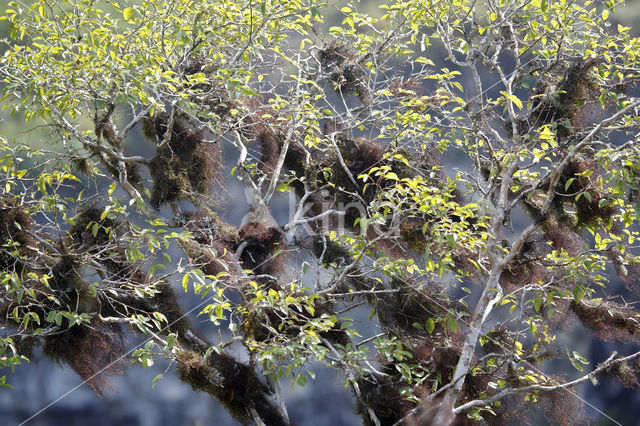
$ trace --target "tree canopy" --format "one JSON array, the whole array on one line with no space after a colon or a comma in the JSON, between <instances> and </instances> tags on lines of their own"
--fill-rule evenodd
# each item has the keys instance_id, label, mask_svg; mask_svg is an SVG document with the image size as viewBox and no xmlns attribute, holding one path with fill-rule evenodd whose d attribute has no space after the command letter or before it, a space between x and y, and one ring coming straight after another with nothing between
<instances>
[{"instance_id":1,"label":"tree canopy","mask_svg":"<svg viewBox=\"0 0 640 426\"><path fill-rule=\"evenodd\" d=\"M12 36L2 41L0 67L3 111L22 115L32 128L30 142L15 134L0 137L0 344L0 367L20 368L38 352L71 368L99 395L108 384L108 375L121 374L131 357L144 368L169 358L183 383L217 398L238 421L272 425L291 424L278 382L289 381L303 386L318 365L340 371L354 395L355 409L367 425L501 423L523 420L527 411L542 407L552 421L569 425L582 415L575 387L608 375L631 387L639 387L640 352L612 353L604 360L591 360L555 339L565 328L586 329L598 339L638 348L640 177L639 113L640 40L612 18L621 1L391 0L368 12L360 4L303 0L145 0L127 3L92 0L10 2L4 16ZM221 337L212 342L198 333L175 295L178 290L202 296L203 304L195 313L209 320ZM142 343L130 351L125 336L138 336ZM368 311L368 324L353 320Z\"/></svg>"}]
</instances>

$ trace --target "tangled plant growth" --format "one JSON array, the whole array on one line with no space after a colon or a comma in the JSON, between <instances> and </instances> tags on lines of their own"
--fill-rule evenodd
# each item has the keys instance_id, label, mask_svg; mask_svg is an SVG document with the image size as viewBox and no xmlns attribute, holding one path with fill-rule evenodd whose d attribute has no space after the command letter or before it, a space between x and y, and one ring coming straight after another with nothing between
<instances>
[{"instance_id":1,"label":"tangled plant growth","mask_svg":"<svg viewBox=\"0 0 640 426\"><path fill-rule=\"evenodd\" d=\"M4 108L47 130L48 152L7 135L1 140L0 193L1 367L12 367L33 356L33 348L75 370L99 394L108 383L106 375L122 373L126 363L124 339L129 332L149 340L132 354L145 368L161 357L172 360L183 382L218 399L237 420L272 425L290 424L277 381L288 379L304 385L312 361L343 372L365 425L507 423L510 413L542 405L560 424L574 421L580 409L573 387L606 374L637 387L640 352L610 356L599 364L555 343L560 326L586 327L599 339L623 343L638 341L638 310L620 297L618 281L626 283L625 295L637 296L640 171L638 136L639 40L609 22L619 1L390 1L371 16L350 5L298 0L214 1L143 0L130 7L103 1L41 0L29 5L11 2L4 16L12 28L0 64ZM228 327L233 334L213 343L198 335L175 298L181 282L183 290L201 295L211 327ZM249 210L240 227L225 222L221 213L234 201L222 182L231 175L243 186ZM277 222L273 211L280 192L289 192L295 202L289 220ZM574 381L547 372L551 359L581 373ZM364 305L370 310L370 329L360 331L349 316ZM154 148L151 157L131 154L140 131ZM341 25L327 26L322 15L339 13ZM225 165L224 151L233 151L238 163ZM445 51L444 67L432 61ZM243 350L248 363L231 355ZM168 252L180 248L179 260Z\"/></svg>"}]
</instances>

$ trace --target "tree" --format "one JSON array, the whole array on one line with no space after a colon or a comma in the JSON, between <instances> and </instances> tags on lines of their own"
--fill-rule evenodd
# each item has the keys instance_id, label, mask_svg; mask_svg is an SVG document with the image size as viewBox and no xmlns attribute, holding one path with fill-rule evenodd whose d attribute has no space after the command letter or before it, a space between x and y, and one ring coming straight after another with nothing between
<instances>
[{"instance_id":1,"label":"tree","mask_svg":"<svg viewBox=\"0 0 640 426\"><path fill-rule=\"evenodd\" d=\"M128 354L122 338L132 332L144 340L132 355L145 368L159 358L171 359L183 382L218 399L237 420L272 425L290 424L277 381L287 379L304 386L312 360L343 372L365 424L442 424L509 421L509 413L543 405L558 423L571 423L580 407L572 395L574 386L607 375L637 387L640 352L609 356L599 364L555 343L557 333L567 326L588 328L599 340L638 343L638 311L627 299L637 297L640 177L640 149L636 143L638 120L639 39L610 19L620 1L390 1L371 15L349 5L300 0L192 0L142 0L130 6L85 0L40 0L28 5L11 2L4 17L11 29L0 64L4 108L33 124L39 144L1 138L0 240L1 316L6 335L0 339L1 367L12 367L33 356L33 346L42 345L42 354L70 366L99 394L108 383L107 375L121 373ZM231 333L212 343L197 334L177 301L174 286L201 295L206 303L200 314ZM220 213L240 195L246 197L247 213L239 227L225 222ZM550 372L550 363L574 366L582 374L571 381ZM364 330L348 316L366 305L371 326ZM341 24L326 26L323 15L338 13ZM281 220L283 199L291 201L291 217ZM148 149L139 147L139 129L149 141ZM227 350L244 351L247 363ZM443 51L446 63L435 64Z\"/></svg>"}]
</instances>

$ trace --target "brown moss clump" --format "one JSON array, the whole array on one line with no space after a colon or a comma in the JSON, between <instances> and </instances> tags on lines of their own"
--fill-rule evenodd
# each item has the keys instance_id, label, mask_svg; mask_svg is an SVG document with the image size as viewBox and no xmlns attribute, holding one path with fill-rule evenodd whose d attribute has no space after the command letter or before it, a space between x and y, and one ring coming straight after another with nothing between
<instances>
[{"instance_id":1,"label":"brown moss clump","mask_svg":"<svg viewBox=\"0 0 640 426\"><path fill-rule=\"evenodd\" d=\"M201 267L204 272L211 275L216 275L221 272L227 272L229 263L236 261L234 251L238 238L238 230L220 219L215 213L198 212L188 212L175 220L182 225L183 229L192 233L194 241L180 241L180 246L187 254L194 265Z\"/></svg>"},{"instance_id":2,"label":"brown moss clump","mask_svg":"<svg viewBox=\"0 0 640 426\"><path fill-rule=\"evenodd\" d=\"M331 240L325 235L321 234L314 236L312 243L312 249L315 256L322 262L325 267L331 266L331 264L338 266L345 264L351 260L351 256L346 248L338 243L339 242Z\"/></svg>"},{"instance_id":3,"label":"brown moss clump","mask_svg":"<svg viewBox=\"0 0 640 426\"><path fill-rule=\"evenodd\" d=\"M357 381L362 400L356 398L356 413L360 415L364 420L365 425L373 425L374 423L369 414L368 408L372 410L379 421L381 425L393 425L403 418L409 411L415 407L415 404L409 401L401 395L400 390L407 385L402 381L386 375L380 375L366 374Z\"/></svg>"},{"instance_id":4,"label":"brown moss clump","mask_svg":"<svg viewBox=\"0 0 640 426\"><path fill-rule=\"evenodd\" d=\"M91 295L87 285L81 277L81 267L80 263L70 256L64 255L52 269L52 278L50 283L51 287L56 293L57 297L61 299L73 311L89 313L96 312L98 304L97 298Z\"/></svg>"},{"instance_id":5,"label":"brown moss clump","mask_svg":"<svg viewBox=\"0 0 640 426\"><path fill-rule=\"evenodd\" d=\"M423 226L426 222L422 219L415 217L407 217L402 220L400 224L400 235L404 243L411 249L423 254L427 246L426 241L426 237L423 231Z\"/></svg>"},{"instance_id":6,"label":"brown moss clump","mask_svg":"<svg viewBox=\"0 0 640 426\"><path fill-rule=\"evenodd\" d=\"M276 166L280 154L279 151L279 138L272 128L264 124L259 124L253 129L257 145L260 147L261 153L260 161L258 166L261 171L269 176L271 176Z\"/></svg>"},{"instance_id":7,"label":"brown moss clump","mask_svg":"<svg viewBox=\"0 0 640 426\"><path fill-rule=\"evenodd\" d=\"M547 420L561 426L569 426L577 424L586 424L586 413L585 415L583 400L566 389L546 392L541 395L542 404L545 411L545 416Z\"/></svg>"},{"instance_id":8,"label":"brown moss clump","mask_svg":"<svg viewBox=\"0 0 640 426\"><path fill-rule=\"evenodd\" d=\"M513 261L509 263L501 275L500 283L506 291L513 291L526 285L538 282L545 279L549 272L539 261L544 257L543 250L547 247L542 243L537 243L532 241L528 241L524 243L520 252Z\"/></svg>"},{"instance_id":9,"label":"brown moss clump","mask_svg":"<svg viewBox=\"0 0 640 426\"><path fill-rule=\"evenodd\" d=\"M102 218L104 210L94 205L82 209L74 219L74 223L68 232L70 242L69 246L77 250L80 249L93 254L97 254L96 258L105 268L109 272L111 280L140 284L146 283L147 277L145 273L139 269L138 265L129 262L125 254L125 249L117 237L125 232L126 223L106 216Z\"/></svg>"},{"instance_id":10,"label":"brown moss clump","mask_svg":"<svg viewBox=\"0 0 640 426\"><path fill-rule=\"evenodd\" d=\"M568 218L553 213L548 215L542 224L543 229L546 237L551 241L553 249L558 250L565 250L570 256L575 256L582 252L584 248L584 244L580 236L575 232L573 230Z\"/></svg>"},{"instance_id":11,"label":"brown moss clump","mask_svg":"<svg viewBox=\"0 0 640 426\"><path fill-rule=\"evenodd\" d=\"M155 293L151 296L140 297L124 292L115 297L111 296L109 300L102 300L100 307L100 313L104 316L115 316L128 317L133 313L151 316L155 312L162 313L167 319L167 323L163 333L177 333L182 343L188 347L200 347L199 338L193 330L190 322L179 303L173 288L168 282L162 281L154 285ZM142 271L138 270L134 276L136 283L145 283L149 281L147 275ZM139 331L135 327L133 331Z\"/></svg>"},{"instance_id":12,"label":"brown moss clump","mask_svg":"<svg viewBox=\"0 0 640 426\"><path fill-rule=\"evenodd\" d=\"M589 72L597 63L599 59L592 59L586 60L578 58L564 70L562 79L555 85L546 81L537 89L537 96L532 102L534 114L531 118L533 127L565 120L569 121L578 113L580 104L585 102L591 93L593 84L589 76ZM562 138L566 138L571 132L566 123L560 123L557 134Z\"/></svg>"},{"instance_id":13,"label":"brown moss clump","mask_svg":"<svg viewBox=\"0 0 640 426\"><path fill-rule=\"evenodd\" d=\"M20 335L13 337L13 340L18 354L25 356L30 360L34 359L34 351L35 347L39 346L41 342L39 338L34 336L26 335Z\"/></svg>"},{"instance_id":14,"label":"brown moss clump","mask_svg":"<svg viewBox=\"0 0 640 426\"><path fill-rule=\"evenodd\" d=\"M609 368L606 373L621 382L623 386L629 389L640 389L640 382L639 378L640 370L640 362L636 360L631 366L628 362L624 362L618 363Z\"/></svg>"},{"instance_id":15,"label":"brown moss clump","mask_svg":"<svg viewBox=\"0 0 640 426\"><path fill-rule=\"evenodd\" d=\"M87 157L77 156L71 154L71 163L76 171L81 174L89 176L93 176L95 173L95 168L94 166Z\"/></svg>"},{"instance_id":16,"label":"brown moss clump","mask_svg":"<svg viewBox=\"0 0 640 426\"><path fill-rule=\"evenodd\" d=\"M10 241L17 243L23 247L36 245L35 239L25 231L33 229L34 224L29 213L26 209L20 207L18 201L8 196L0 198L0 242L4 244Z\"/></svg>"},{"instance_id":17,"label":"brown moss clump","mask_svg":"<svg viewBox=\"0 0 640 426\"><path fill-rule=\"evenodd\" d=\"M127 177L127 181L132 184L135 188L144 193L148 195L148 191L143 184L143 179L139 167L137 163L125 163L125 169ZM120 173L117 167L111 163L105 161L104 165L109 173L113 176L119 179ZM82 167L86 170L88 166L85 166L80 163L75 163L76 167L78 167L80 172L84 170L79 168Z\"/></svg>"},{"instance_id":18,"label":"brown moss clump","mask_svg":"<svg viewBox=\"0 0 640 426\"><path fill-rule=\"evenodd\" d=\"M448 309L453 309L459 311L466 311L465 307L457 302L453 302L444 294L439 292L425 284L420 284L410 281L395 279L391 282L391 287L399 290L377 300L376 309L381 323L387 327L398 327L405 333L419 333L419 330L412 326L416 322L423 324L425 319L449 315Z\"/></svg>"},{"instance_id":19,"label":"brown moss clump","mask_svg":"<svg viewBox=\"0 0 640 426\"><path fill-rule=\"evenodd\" d=\"M125 364L124 356L125 352L122 334L117 326L98 323L87 325L73 326L56 334L46 336L44 340L43 353L53 360L68 364L99 396L103 396L104 389L111 387L107 379L108 375L120 375Z\"/></svg>"},{"instance_id":20,"label":"brown moss clump","mask_svg":"<svg viewBox=\"0 0 640 426\"><path fill-rule=\"evenodd\" d=\"M241 259L245 268L253 270L257 274L268 274L276 277L283 271L284 265L284 257L276 252L282 242L283 235L280 229L275 227L269 226L259 222L249 222L243 226L240 230L238 238L238 242L246 242L247 244L242 252Z\"/></svg>"},{"instance_id":21,"label":"brown moss clump","mask_svg":"<svg viewBox=\"0 0 640 426\"><path fill-rule=\"evenodd\" d=\"M629 261L626 259L620 248L615 246L608 248L605 252L605 254L609 259L613 265L618 276L628 287L636 291L640 290L635 286L631 286L632 283L637 282L640 278L640 264L637 260L633 259Z\"/></svg>"},{"instance_id":22,"label":"brown moss clump","mask_svg":"<svg viewBox=\"0 0 640 426\"><path fill-rule=\"evenodd\" d=\"M626 342L632 340L640 343L640 327L638 321L638 312L629 306L624 306L614 302L608 301L596 301L584 299L578 303L572 302L570 306L572 310L580 320L584 326L591 330L596 336L602 340L613 342L618 341Z\"/></svg>"},{"instance_id":23,"label":"brown moss clump","mask_svg":"<svg viewBox=\"0 0 640 426\"><path fill-rule=\"evenodd\" d=\"M258 163L259 170L270 177L276 166L288 132L287 128L282 124L286 123L273 108L258 98L251 98L243 100L243 105L246 110L246 116L243 120L243 126L240 130L248 138L254 138L254 142L260 151L260 159ZM305 166L306 152L303 146L304 129L297 129L289 140L289 143L283 166L299 176L305 175Z\"/></svg>"},{"instance_id":24,"label":"brown moss clump","mask_svg":"<svg viewBox=\"0 0 640 426\"><path fill-rule=\"evenodd\" d=\"M370 140L363 139L358 141L355 146L347 147L349 151L345 157L345 161L348 161L348 166L355 178L359 175L369 171L373 167L381 164L385 150L384 147Z\"/></svg>"},{"instance_id":25,"label":"brown moss clump","mask_svg":"<svg viewBox=\"0 0 640 426\"><path fill-rule=\"evenodd\" d=\"M328 74L330 79L336 86L339 91L346 94L355 94L364 103L370 102L370 92L365 81L365 74L362 67L357 63L357 59L352 51L347 47L332 43L319 52L319 59L322 66L322 71Z\"/></svg>"},{"instance_id":26,"label":"brown moss clump","mask_svg":"<svg viewBox=\"0 0 640 426\"><path fill-rule=\"evenodd\" d=\"M159 312L165 315L167 319L167 327L170 332L175 332L181 335L192 328L189 320L186 316L180 304L179 304L173 288L168 282L161 282L156 287L157 292L150 298L149 303L153 312Z\"/></svg>"},{"instance_id":27,"label":"brown moss clump","mask_svg":"<svg viewBox=\"0 0 640 426\"><path fill-rule=\"evenodd\" d=\"M412 78L405 80L397 80L390 85L389 89L394 96L401 98L414 98L419 96L422 94L423 90L422 86L418 80Z\"/></svg>"},{"instance_id":28,"label":"brown moss clump","mask_svg":"<svg viewBox=\"0 0 640 426\"><path fill-rule=\"evenodd\" d=\"M419 398L425 398L431 391L428 383L422 384L410 384L405 381L399 371L398 364L409 365L427 372L433 377L439 377L442 381L439 385L443 385L451 380L454 368L458 361L462 345L462 339L457 336L447 337L437 329L430 334L411 338L407 340L406 335L402 338L411 345L406 349L411 350L411 356L403 360L380 360L384 363L382 370L385 375L381 377L375 377L376 381L368 386L359 382L363 395L370 397L365 399L383 424L394 424L402 418L404 418L415 405L404 397L400 392L402 388L411 388L413 394ZM468 375L462 395L463 399L469 399L474 395L478 394L482 388L481 382L490 381L484 376L473 377Z\"/></svg>"},{"instance_id":29,"label":"brown moss clump","mask_svg":"<svg viewBox=\"0 0 640 426\"><path fill-rule=\"evenodd\" d=\"M120 224L116 221L108 217L102 218L104 210L99 208L94 205L91 205L81 210L78 215L74 218L74 223L69 229L68 233L74 243L78 244L79 246L95 250L99 250L111 240L111 233L115 231ZM94 236L93 229L96 225L96 231Z\"/></svg>"},{"instance_id":30,"label":"brown moss clump","mask_svg":"<svg viewBox=\"0 0 640 426\"><path fill-rule=\"evenodd\" d=\"M333 267L338 268L347 264L352 260L352 256L346 248L335 241L331 241L327 236L320 234L313 237L312 244L312 252L322 263L324 267ZM365 290L373 290L380 289L381 284L369 276L358 272L358 270L354 270L353 273L346 276L343 284L334 290L337 292L345 292L351 289L358 291ZM376 300L375 295L367 295L366 298L372 303Z\"/></svg>"},{"instance_id":31,"label":"brown moss clump","mask_svg":"<svg viewBox=\"0 0 640 426\"><path fill-rule=\"evenodd\" d=\"M6 196L0 199L0 267L3 269L13 269L22 270L22 264L19 259L13 254L16 250L18 255L27 255L30 251L27 247L37 247L37 241L26 230L33 230L34 224L29 213L26 209L19 207L18 200Z\"/></svg>"},{"instance_id":32,"label":"brown moss clump","mask_svg":"<svg viewBox=\"0 0 640 426\"><path fill-rule=\"evenodd\" d=\"M453 370L459 359L460 353L462 346L462 339L459 335L445 336L442 325L438 324L432 333L420 333L420 335L414 334L414 337L409 340L411 345L410 350L413 356L401 362L407 364L414 365L418 365L442 378L443 382L448 382L452 378ZM385 366L385 372L401 376L392 364Z\"/></svg>"},{"instance_id":33,"label":"brown moss clump","mask_svg":"<svg viewBox=\"0 0 640 426\"><path fill-rule=\"evenodd\" d=\"M466 376L464 385L460 400L461 403L483 398L487 396L487 391L491 392L491 388L489 385L493 378L492 374L476 372L477 373L472 373ZM489 420L494 416L488 413L486 419Z\"/></svg>"},{"instance_id":34,"label":"brown moss clump","mask_svg":"<svg viewBox=\"0 0 640 426\"><path fill-rule=\"evenodd\" d=\"M248 412L248 408L254 408L262 420L269 425L282 425L284 421L278 410L271 403L266 397L273 392L265 384L261 382L253 369L249 366L239 362L227 354L212 353L206 364L202 357L195 352L185 351L178 356L178 373L181 380L190 385L195 390L207 392L223 404L229 413L240 422L249 422L251 418Z\"/></svg>"},{"instance_id":35,"label":"brown moss clump","mask_svg":"<svg viewBox=\"0 0 640 426\"><path fill-rule=\"evenodd\" d=\"M266 397L273 391L260 380L254 370L248 365L238 362L232 357L224 353L211 357L210 365L220 374L222 387L215 396L228 408L231 413L246 413L246 407L254 407L256 411L264 422L269 425L276 425L283 424L282 417L277 409L271 403Z\"/></svg>"},{"instance_id":36,"label":"brown moss clump","mask_svg":"<svg viewBox=\"0 0 640 426\"><path fill-rule=\"evenodd\" d=\"M206 392L210 394L216 394L220 387L217 382L217 378L212 370L204 364L203 357L195 352L189 351L184 351L179 353L177 360L177 364L178 376L181 381L190 385L194 390L199 391Z\"/></svg>"},{"instance_id":37,"label":"brown moss clump","mask_svg":"<svg viewBox=\"0 0 640 426\"><path fill-rule=\"evenodd\" d=\"M200 269L208 275L216 275L222 272L228 272L228 264L234 261L232 247L220 241L214 241L207 246L202 245L198 243L190 241L181 241L180 246L188 256L192 264Z\"/></svg>"},{"instance_id":38,"label":"brown moss clump","mask_svg":"<svg viewBox=\"0 0 640 426\"><path fill-rule=\"evenodd\" d=\"M337 158L331 158L329 165L332 171L330 179L330 183L340 188L344 188L351 192L360 192L360 197L353 196L342 192L338 193L339 201L346 203L359 203L363 200L368 203L374 200L381 189L394 184L394 182L372 176L373 180L370 180L366 186L357 176L367 173L372 167L387 164L383 161L384 147L368 139L354 140L343 134L339 134L336 140L346 166L355 181L355 185ZM348 226L352 226L360 213L360 209L352 208L345 212L345 221ZM324 181L324 171L320 171L319 179Z\"/></svg>"},{"instance_id":39,"label":"brown moss clump","mask_svg":"<svg viewBox=\"0 0 640 426\"><path fill-rule=\"evenodd\" d=\"M596 162L581 155L575 155L568 163L563 171L556 188L558 195L554 200L556 208L560 211L564 211L563 204L568 203L574 204L576 208L576 228L601 224L608 226L612 225L612 218L617 212L617 208L609 204L607 194L597 188L595 181L598 175L596 171ZM591 176L583 175L590 172Z\"/></svg>"},{"instance_id":40,"label":"brown moss clump","mask_svg":"<svg viewBox=\"0 0 640 426\"><path fill-rule=\"evenodd\" d=\"M182 71L185 81L185 86L196 93L191 98L192 101L208 109L222 119L227 116L233 107L236 106L236 102L231 99L221 83L222 80L214 78L214 74L219 68L216 64L206 61L201 57L193 57L182 65ZM201 73L208 77L207 82L201 82L193 83L189 78L197 73Z\"/></svg>"},{"instance_id":41,"label":"brown moss clump","mask_svg":"<svg viewBox=\"0 0 640 426\"><path fill-rule=\"evenodd\" d=\"M156 150L156 154L149 164L150 173L154 182L152 190L151 204L157 208L164 203L187 199L196 202L196 194L205 194L211 185L220 167L221 153L217 143L205 139L206 133L204 129L188 129L185 119L177 118L174 123L168 143L159 145ZM155 132L157 141L162 143L167 127L168 116L162 114L153 118L155 125Z\"/></svg>"},{"instance_id":42,"label":"brown moss clump","mask_svg":"<svg viewBox=\"0 0 640 426\"><path fill-rule=\"evenodd\" d=\"M200 244L208 245L215 241L221 241L229 245L233 245L237 239L238 229L235 227L224 222L216 213L200 211L183 213L175 219L178 224L183 226L184 230L192 233L194 240Z\"/></svg>"},{"instance_id":43,"label":"brown moss clump","mask_svg":"<svg viewBox=\"0 0 640 426\"><path fill-rule=\"evenodd\" d=\"M149 141L154 143L158 143L159 139L158 138L162 139L163 135L159 135L156 133L156 129L155 116L150 115L146 115L140 120L141 129L143 136Z\"/></svg>"}]
</instances>

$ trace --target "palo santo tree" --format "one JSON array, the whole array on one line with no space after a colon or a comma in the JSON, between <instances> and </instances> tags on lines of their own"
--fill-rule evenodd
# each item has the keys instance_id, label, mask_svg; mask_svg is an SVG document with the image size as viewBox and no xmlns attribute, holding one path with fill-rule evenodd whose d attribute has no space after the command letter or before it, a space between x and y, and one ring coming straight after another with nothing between
<instances>
[{"instance_id":1,"label":"palo santo tree","mask_svg":"<svg viewBox=\"0 0 640 426\"><path fill-rule=\"evenodd\" d=\"M13 134L0 139L0 320L6 332L0 340L0 366L9 368L33 356L33 348L73 369L99 394L108 384L108 374L122 374L128 354L124 338L131 333L147 340L131 356L145 367L158 358L171 359L183 383L217 398L238 421L272 425L291 423L277 382L287 378L303 386L311 360L342 372L365 425L503 423L515 412L542 406L555 421L570 423L581 407L572 388L607 374L628 386L638 386L638 352L588 361L575 350L558 351L555 335L568 325L589 329L598 339L623 343L638 341L638 310L629 300L637 298L640 178L638 115L639 41L624 27L610 24L619 1L388 1L370 15L354 4L297 0L141 0L126 8L116 2L38 0L27 5L11 1L3 18L9 22L12 38L3 41L0 69L3 109L22 115L43 137L28 144ZM175 297L179 287L204 297L200 314L232 333L210 342L196 331ZM241 184L248 208L242 221L225 220L225 209L235 202L228 187L231 175ZM548 373L548 360L560 360L583 375L571 380ZM348 316L367 305L371 321L366 328ZM289 194L291 216L283 221L277 211L283 193Z\"/></svg>"}]
</instances>

